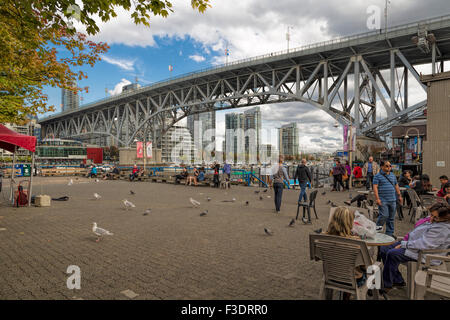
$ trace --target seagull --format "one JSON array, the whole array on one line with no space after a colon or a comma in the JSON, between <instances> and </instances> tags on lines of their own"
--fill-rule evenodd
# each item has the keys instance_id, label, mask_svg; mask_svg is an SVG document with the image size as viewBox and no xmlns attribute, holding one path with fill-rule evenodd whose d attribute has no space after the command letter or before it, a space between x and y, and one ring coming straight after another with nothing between
<instances>
[{"instance_id":1,"label":"seagull","mask_svg":"<svg viewBox=\"0 0 450 320\"><path fill-rule=\"evenodd\" d=\"M237 199L233 197L232 200L232 202L235 202L236 200Z\"/></svg>"},{"instance_id":2,"label":"seagull","mask_svg":"<svg viewBox=\"0 0 450 320\"><path fill-rule=\"evenodd\" d=\"M98 200L102 197L97 193L94 193L94 197L97 201Z\"/></svg>"},{"instance_id":3,"label":"seagull","mask_svg":"<svg viewBox=\"0 0 450 320\"><path fill-rule=\"evenodd\" d=\"M319 234L322 233L322 228L315 230L314 231L314 232Z\"/></svg>"},{"instance_id":4,"label":"seagull","mask_svg":"<svg viewBox=\"0 0 450 320\"><path fill-rule=\"evenodd\" d=\"M266 193L268 190L269 189L266 189L262 192Z\"/></svg>"},{"instance_id":5,"label":"seagull","mask_svg":"<svg viewBox=\"0 0 450 320\"><path fill-rule=\"evenodd\" d=\"M196 207L200 206L200 202L197 201L192 198L190 198L190 201L193 206Z\"/></svg>"},{"instance_id":6,"label":"seagull","mask_svg":"<svg viewBox=\"0 0 450 320\"><path fill-rule=\"evenodd\" d=\"M73 181L71 178L68 184L68 186L69 186L73 185Z\"/></svg>"},{"instance_id":7,"label":"seagull","mask_svg":"<svg viewBox=\"0 0 450 320\"><path fill-rule=\"evenodd\" d=\"M125 205L127 211L129 208L135 208L136 206L131 202L126 199L124 200L123 201L124 205Z\"/></svg>"},{"instance_id":8,"label":"seagull","mask_svg":"<svg viewBox=\"0 0 450 320\"><path fill-rule=\"evenodd\" d=\"M267 198L271 198L271 196L267 196Z\"/></svg>"},{"instance_id":9,"label":"seagull","mask_svg":"<svg viewBox=\"0 0 450 320\"><path fill-rule=\"evenodd\" d=\"M326 191L325 191L321 193L323 194L321 195L326 195Z\"/></svg>"},{"instance_id":10,"label":"seagull","mask_svg":"<svg viewBox=\"0 0 450 320\"><path fill-rule=\"evenodd\" d=\"M114 235L111 232L102 228L97 227L97 223L95 222L93 222L93 226L92 230L94 234L96 234L98 238L97 237L96 243L97 241L98 243L102 236L107 235Z\"/></svg>"},{"instance_id":11,"label":"seagull","mask_svg":"<svg viewBox=\"0 0 450 320\"><path fill-rule=\"evenodd\" d=\"M143 214L145 216L151 213L151 209L149 208L148 210L147 208Z\"/></svg>"},{"instance_id":12,"label":"seagull","mask_svg":"<svg viewBox=\"0 0 450 320\"><path fill-rule=\"evenodd\" d=\"M130 189L130 194L133 195L135 195L135 192L131 190Z\"/></svg>"},{"instance_id":13,"label":"seagull","mask_svg":"<svg viewBox=\"0 0 450 320\"><path fill-rule=\"evenodd\" d=\"M295 224L295 220L293 217L289 224L289 227L293 227Z\"/></svg>"},{"instance_id":14,"label":"seagull","mask_svg":"<svg viewBox=\"0 0 450 320\"><path fill-rule=\"evenodd\" d=\"M206 216L208 214L208 210L203 211L205 212L200 213L200 216Z\"/></svg>"},{"instance_id":15,"label":"seagull","mask_svg":"<svg viewBox=\"0 0 450 320\"><path fill-rule=\"evenodd\" d=\"M264 228L264 232L268 235L271 235L269 236L273 235L273 232L270 230L266 228Z\"/></svg>"},{"instance_id":16,"label":"seagull","mask_svg":"<svg viewBox=\"0 0 450 320\"><path fill-rule=\"evenodd\" d=\"M212 200L211 199L210 197L207 197L207 200L208 202Z\"/></svg>"},{"instance_id":17,"label":"seagull","mask_svg":"<svg viewBox=\"0 0 450 320\"><path fill-rule=\"evenodd\" d=\"M100 179L96 178L95 182L99 182L99 180Z\"/></svg>"}]
</instances>

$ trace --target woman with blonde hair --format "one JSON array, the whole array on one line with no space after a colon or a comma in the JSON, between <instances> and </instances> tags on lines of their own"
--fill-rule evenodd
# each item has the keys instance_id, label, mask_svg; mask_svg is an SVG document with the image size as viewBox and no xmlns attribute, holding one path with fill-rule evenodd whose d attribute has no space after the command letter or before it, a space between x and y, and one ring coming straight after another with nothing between
<instances>
[{"instance_id":1,"label":"woman with blonde hair","mask_svg":"<svg viewBox=\"0 0 450 320\"><path fill-rule=\"evenodd\" d=\"M355 218L355 214L346 207L338 207L332 216L327 229L327 234L332 235L348 238L356 239L361 240L358 236L352 234L353 223ZM361 287L365 282L367 278L366 275L366 270L365 266L356 266L355 269L355 277L358 287ZM351 294L344 292L343 300L348 300Z\"/></svg>"}]
</instances>

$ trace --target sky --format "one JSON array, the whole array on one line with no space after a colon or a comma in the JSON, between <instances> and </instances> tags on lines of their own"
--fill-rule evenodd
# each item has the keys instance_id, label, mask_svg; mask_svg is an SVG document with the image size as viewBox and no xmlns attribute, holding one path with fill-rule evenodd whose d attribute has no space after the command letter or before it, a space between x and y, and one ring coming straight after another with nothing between
<instances>
[{"instance_id":1,"label":"sky","mask_svg":"<svg viewBox=\"0 0 450 320\"><path fill-rule=\"evenodd\" d=\"M137 81L141 85L148 85L171 77L225 63L225 48L230 50L229 62L287 49L286 32L290 25L290 48L369 31L367 24L369 6L378 6L382 15L380 23L384 26L384 10L385 0L326 0L282 0L275 2L271 0L211 0L212 6L203 15L191 9L190 0L172 0L174 12L167 18L152 17L150 27L136 26L126 10L117 10L117 17L106 23L99 22L100 32L90 39L107 42L111 47L94 67L83 67L89 78L78 82L79 87L89 86L89 92L81 95L81 104L89 103L121 92L122 86ZM265 105L261 105L263 129L272 129L291 122L297 122L300 129L300 148L306 152L331 151L342 148L342 126L334 127L335 119L315 107L300 102ZM388 9L388 26L397 25L450 13L450 3L446 0L391 0ZM227 112L243 112L245 108L216 112L216 149L221 151L225 130L224 119ZM45 88L51 104L55 104L59 113L61 101L61 90L57 88ZM421 93L413 91L410 103L421 100ZM424 66L418 71L427 72L430 66ZM173 65L173 72L169 71L168 65ZM277 144L274 140L262 142Z\"/></svg>"}]
</instances>

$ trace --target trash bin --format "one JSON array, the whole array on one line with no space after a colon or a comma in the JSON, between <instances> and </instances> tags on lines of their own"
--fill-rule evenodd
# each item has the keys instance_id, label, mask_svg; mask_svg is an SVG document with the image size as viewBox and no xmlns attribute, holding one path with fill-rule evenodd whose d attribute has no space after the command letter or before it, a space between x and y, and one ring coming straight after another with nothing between
<instances>
[{"instance_id":1,"label":"trash bin","mask_svg":"<svg viewBox=\"0 0 450 320\"><path fill-rule=\"evenodd\" d=\"M23 177L30 177L31 173L31 165L29 164L24 164L23 167L22 173Z\"/></svg>"}]
</instances>

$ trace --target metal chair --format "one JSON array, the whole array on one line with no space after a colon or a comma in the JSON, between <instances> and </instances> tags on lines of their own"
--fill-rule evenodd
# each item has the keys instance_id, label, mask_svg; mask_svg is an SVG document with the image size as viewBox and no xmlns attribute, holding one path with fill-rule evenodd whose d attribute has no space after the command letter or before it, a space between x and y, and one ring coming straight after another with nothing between
<instances>
[{"instance_id":1,"label":"metal chair","mask_svg":"<svg viewBox=\"0 0 450 320\"><path fill-rule=\"evenodd\" d=\"M351 239L342 237L323 234L310 234L310 260L323 261L323 280L320 290L320 299L332 299L333 290L355 294L358 300L365 300L369 287L365 284L358 288L355 276L355 267L377 265L380 269L381 263L372 261L366 243L361 240ZM378 299L378 290L374 290L374 297Z\"/></svg>"},{"instance_id":2,"label":"metal chair","mask_svg":"<svg viewBox=\"0 0 450 320\"><path fill-rule=\"evenodd\" d=\"M311 192L309 196L310 197L309 202L310 203L300 202L299 200L297 210L296 221L298 218L299 212L299 208L302 207L303 209L303 221L305 218L305 211L307 211L308 215L308 222L306 223L311 223L311 212L310 214L311 207L314 211L314 213L317 220L318 218L315 206L315 201L318 191L319 190L314 190L316 191Z\"/></svg>"},{"instance_id":3,"label":"metal chair","mask_svg":"<svg viewBox=\"0 0 450 320\"><path fill-rule=\"evenodd\" d=\"M410 216L410 221L411 223L415 223L427 213L427 209L423 206L422 199L419 197L414 189L407 189L407 192L409 197L411 201L411 206L408 213Z\"/></svg>"}]
</instances>

